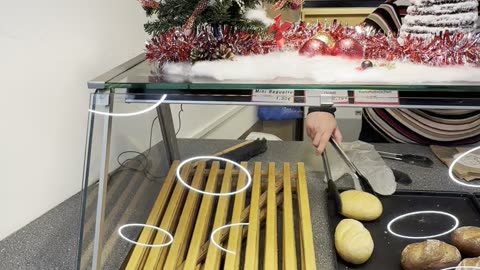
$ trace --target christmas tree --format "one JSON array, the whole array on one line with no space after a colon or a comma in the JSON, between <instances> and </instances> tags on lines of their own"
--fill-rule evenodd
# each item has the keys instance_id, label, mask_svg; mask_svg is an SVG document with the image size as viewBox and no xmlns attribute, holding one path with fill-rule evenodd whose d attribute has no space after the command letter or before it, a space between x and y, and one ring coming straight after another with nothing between
<instances>
[{"instance_id":1,"label":"christmas tree","mask_svg":"<svg viewBox=\"0 0 480 270\"><path fill-rule=\"evenodd\" d=\"M207 60L232 59L236 55L262 54L278 44L271 42L266 46L261 41L261 37L265 34L275 34L278 40L284 38L277 29L268 33L267 30L272 30L271 25L280 22L278 17L275 21L268 17L262 5L266 3L273 4L272 9L277 10L285 8L298 8L304 0L162 0L158 2L154 0L139 0L147 15L154 19L145 24L145 31L153 36L147 43L147 58L161 64L167 62L193 62ZM282 29L285 30L290 27L291 23L284 23Z\"/></svg>"},{"instance_id":2,"label":"christmas tree","mask_svg":"<svg viewBox=\"0 0 480 270\"><path fill-rule=\"evenodd\" d=\"M259 20L255 20L249 19L246 15L249 10L253 10L265 3L275 3L274 8L276 9L292 7L298 7L302 1L296 0L199 0L162 0L158 2L154 0L140 0L141 3L148 17L153 18L153 20L145 24L145 31L150 34L154 35L164 33L174 28L182 27L188 31L194 29L199 25L228 25L244 31L259 33L266 29L265 25Z\"/></svg>"},{"instance_id":3,"label":"christmas tree","mask_svg":"<svg viewBox=\"0 0 480 270\"><path fill-rule=\"evenodd\" d=\"M185 63L194 64L199 61L232 60L246 56L250 57L272 53L295 52L302 56L311 57L326 55L348 58L357 60L365 59L388 61L409 61L413 63L441 66L446 65L480 65L480 35L466 34L474 31L476 27L478 0L413 0L400 31L400 39L380 33L375 33L368 25L344 26L336 22L330 23L283 22L279 14L273 19L268 17L265 8L270 5L273 10L288 9L297 9L304 0L158 0L138 0L147 14L152 20L145 24L145 31L151 35L146 46L146 58L161 68L167 63Z\"/></svg>"},{"instance_id":4,"label":"christmas tree","mask_svg":"<svg viewBox=\"0 0 480 270\"><path fill-rule=\"evenodd\" d=\"M430 39L442 32L448 31L450 33L462 32L467 33L473 33L476 29L476 24L478 17L478 0L411 0L411 5L408 7L406 16L400 32L400 37L404 38L408 35L425 39Z\"/></svg>"}]
</instances>

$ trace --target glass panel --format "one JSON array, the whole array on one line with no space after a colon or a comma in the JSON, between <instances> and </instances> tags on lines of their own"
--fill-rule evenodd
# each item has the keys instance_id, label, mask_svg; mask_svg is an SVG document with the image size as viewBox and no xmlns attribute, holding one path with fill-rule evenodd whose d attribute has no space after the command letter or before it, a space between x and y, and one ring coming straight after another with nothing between
<instances>
[{"instance_id":1,"label":"glass panel","mask_svg":"<svg viewBox=\"0 0 480 270\"><path fill-rule=\"evenodd\" d=\"M217 80L212 78L200 77L192 77L177 75L167 75L162 73L152 64L148 61L143 61L105 83L107 88L137 88L155 90L180 90L184 89L195 90L220 90L225 91L250 89L275 89L310 90L333 89L343 90L360 89L388 90L409 91L480 91L480 79L472 77L470 81L455 81L451 79L447 80L438 77L430 82L420 83L412 83L409 79L402 83L389 83L384 80L378 81L364 81L356 83L347 76L340 80L328 83L323 83L318 81L287 78L279 78L271 80Z\"/></svg>"},{"instance_id":2,"label":"glass panel","mask_svg":"<svg viewBox=\"0 0 480 270\"><path fill-rule=\"evenodd\" d=\"M97 103L90 171L91 182L85 208L82 269L87 269L92 265L97 200L101 194L97 182L100 177L102 149L110 152L103 227L102 270L136 267L147 269L199 269L222 269L228 265L238 265L242 268L277 269L287 268L308 269L351 269L353 261L358 269L400 269L402 252L408 245L434 239L455 245L463 252L442 267L457 266L460 260L469 256L460 244L451 241L453 235L463 234L457 227L480 226L480 207L476 193L480 184L480 150L475 150L480 140L480 119L478 97L463 95L454 107L447 106L454 98L448 96L432 98L411 93L397 97L378 92L353 93L353 103L337 102L336 122L344 138L339 148L327 140L327 155L332 180L341 193L342 211L337 210L333 192L329 194L323 162L312 142L312 118L303 116L308 105L305 95L296 96L297 103L281 103L265 102L263 107L252 101L252 93L225 95L182 95L168 94L164 102L198 102L184 107L184 114L177 114L182 108L172 103L172 125L162 124L161 128L183 136L177 140L180 157L171 166L166 155L174 137L162 138L156 117L157 107L164 94L118 88L118 94L94 94ZM373 241L373 252L360 259L353 259L342 251L341 243L347 241L334 233L344 226L357 227L359 233L368 234L362 243L356 243L348 236L349 246ZM230 104L228 99L248 97L244 103L256 107L258 125L232 133L227 131L238 128L247 117L237 111L229 113L230 106L216 106L217 114L208 115L212 103L202 106L215 98L225 98L217 104ZM110 149L105 148L103 139L107 108L101 103L109 100L113 105ZM289 128L302 128L294 139L278 140L287 120L296 122ZM354 189L367 190L366 180L374 194L351 195ZM323 127L334 118L316 118L316 127ZM195 123L210 130L191 133ZM238 164L229 165L222 159L216 160L210 156L220 156ZM414 104L401 104L413 98L419 98ZM297 107L301 109L293 117L290 113ZM345 96L329 93L341 101ZM432 102L437 99L441 102L432 107ZM269 140L254 140L268 136ZM333 98L327 94L320 99Z\"/></svg>"},{"instance_id":3,"label":"glass panel","mask_svg":"<svg viewBox=\"0 0 480 270\"><path fill-rule=\"evenodd\" d=\"M103 119L91 114L87 109L106 111L104 106L95 105L95 95L90 95L90 102L89 107L85 110L88 115L87 136L86 135L85 163L82 186L80 194L81 200L81 210L80 215L81 219L80 226L79 242L77 260L77 269L87 269L92 266L91 259L93 255L93 245L95 230L96 208L98 192L99 170L99 161L101 158L101 151L100 147L102 134Z\"/></svg>"},{"instance_id":4,"label":"glass panel","mask_svg":"<svg viewBox=\"0 0 480 270\"><path fill-rule=\"evenodd\" d=\"M103 198L105 203L102 237L102 261L100 269L120 269L131 248L131 244L119 237L118 231L121 225L135 223L145 223L160 188L168 168L158 143L161 138L158 121L155 110L137 114L140 111L151 108L150 104L125 104L125 95L114 95L92 94L97 104L93 114L95 120L89 173L90 179L84 206L85 214L83 222L83 236L80 269L92 269L95 246L95 234L97 230L97 222L100 222L97 215L99 197L102 192L100 179L102 174L102 159L104 152L104 146L105 122L109 116L102 114L113 114L109 152L108 173L108 184ZM139 232L139 227L127 227L123 234L129 239L136 239ZM113 112L104 106L110 97L113 104Z\"/></svg>"},{"instance_id":5,"label":"glass panel","mask_svg":"<svg viewBox=\"0 0 480 270\"><path fill-rule=\"evenodd\" d=\"M130 103L146 103L154 105L165 95L164 103L177 104L204 104L217 105L221 104L234 105L277 106L287 106L300 107L307 106L312 107L331 104L338 108L347 107L356 108L354 107L410 108L465 109L480 109L480 92L447 92L411 91L407 92L391 90L357 90L353 91L333 90L320 90L316 91L306 90L302 91L282 90L231 90L227 92L219 90L155 90L127 89L117 91L115 98L119 101Z\"/></svg>"}]
</instances>

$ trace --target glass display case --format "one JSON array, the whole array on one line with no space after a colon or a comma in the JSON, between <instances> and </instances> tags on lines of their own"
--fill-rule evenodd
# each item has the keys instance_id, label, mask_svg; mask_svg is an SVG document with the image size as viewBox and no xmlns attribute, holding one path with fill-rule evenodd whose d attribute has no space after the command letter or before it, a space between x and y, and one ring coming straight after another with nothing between
<instances>
[{"instance_id":1,"label":"glass display case","mask_svg":"<svg viewBox=\"0 0 480 270\"><path fill-rule=\"evenodd\" d=\"M158 71L142 54L89 82L91 96L86 147L78 269L402 269L402 265L418 263L415 258L431 245L443 260L435 262L441 269L458 265L461 259L480 256L480 242L459 241L462 226L480 226L480 207L477 194L480 186L480 153L475 151L480 121L480 82L462 81L388 84L381 80L356 83L345 81L322 83L315 81L285 78L264 81L227 80L182 76L168 76ZM386 143L355 141L338 143L332 138L324 154L318 155L309 138L302 141L290 141L195 139L177 138L176 115L171 109L174 104L262 106L309 108L328 108L391 109L405 111L404 115L393 115L393 121L416 122L410 110L425 114L431 122L425 129L433 133L437 125L450 125L460 115L469 113L466 122L471 130L461 145L447 142L431 146L408 143ZM436 121L445 109L453 113L444 121ZM147 141L146 147L140 147L133 134ZM370 121L383 116L379 110L377 115L370 115ZM153 132L160 126L161 136ZM456 136L452 130L448 136Z\"/></svg>"}]
</instances>

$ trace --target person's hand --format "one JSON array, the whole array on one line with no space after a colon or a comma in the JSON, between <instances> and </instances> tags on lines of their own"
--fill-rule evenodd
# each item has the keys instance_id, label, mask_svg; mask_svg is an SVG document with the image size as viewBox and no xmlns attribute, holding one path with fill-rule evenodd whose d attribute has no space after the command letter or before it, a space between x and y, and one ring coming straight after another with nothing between
<instances>
[{"instance_id":1,"label":"person's hand","mask_svg":"<svg viewBox=\"0 0 480 270\"><path fill-rule=\"evenodd\" d=\"M333 134L333 136L336 142L340 144L342 143L342 135L340 131L337 127L336 119L331 113L327 112L312 112L307 115L306 122L306 128L307 134L310 138L316 150L317 155L320 155L325 149L328 143Z\"/></svg>"}]
</instances>

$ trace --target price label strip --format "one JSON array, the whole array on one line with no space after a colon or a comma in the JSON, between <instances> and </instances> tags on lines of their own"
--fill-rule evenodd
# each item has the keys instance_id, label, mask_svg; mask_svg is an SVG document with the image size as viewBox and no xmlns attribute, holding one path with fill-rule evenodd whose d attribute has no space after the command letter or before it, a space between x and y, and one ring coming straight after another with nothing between
<instances>
[{"instance_id":1,"label":"price label strip","mask_svg":"<svg viewBox=\"0 0 480 270\"><path fill-rule=\"evenodd\" d=\"M354 92L354 104L363 105L400 105L398 91L382 90L359 90Z\"/></svg>"},{"instance_id":2,"label":"price label strip","mask_svg":"<svg viewBox=\"0 0 480 270\"><path fill-rule=\"evenodd\" d=\"M306 103L310 105L311 106L317 106L321 105L322 100L322 96L331 96L333 100L333 104L347 104L349 103L348 98L348 91L326 90L314 90L310 91L305 91L306 99Z\"/></svg>"},{"instance_id":3,"label":"price label strip","mask_svg":"<svg viewBox=\"0 0 480 270\"><path fill-rule=\"evenodd\" d=\"M254 102L277 103L294 103L294 90L274 89L254 89L256 90L252 90L252 94L251 101Z\"/></svg>"}]
</instances>

